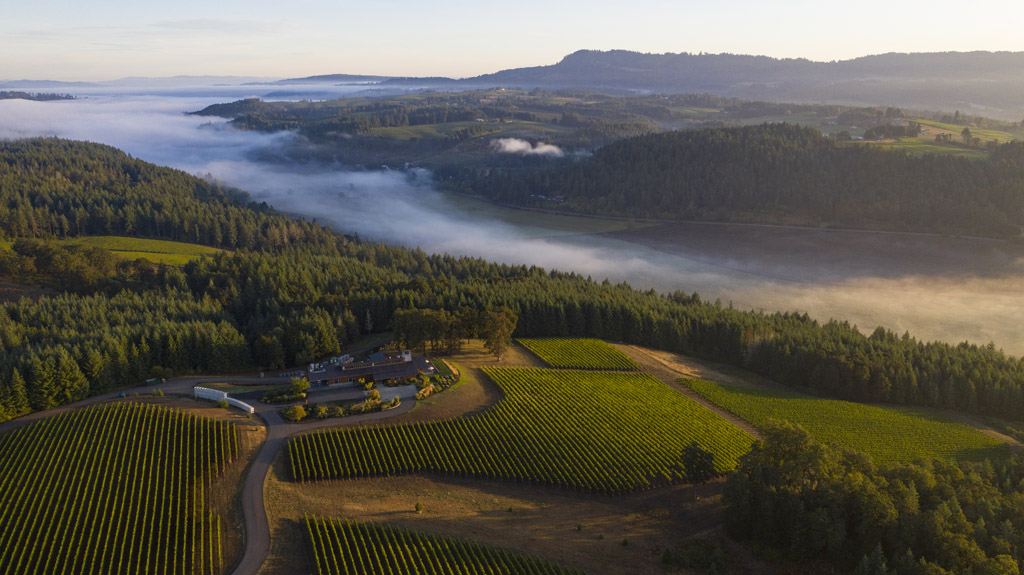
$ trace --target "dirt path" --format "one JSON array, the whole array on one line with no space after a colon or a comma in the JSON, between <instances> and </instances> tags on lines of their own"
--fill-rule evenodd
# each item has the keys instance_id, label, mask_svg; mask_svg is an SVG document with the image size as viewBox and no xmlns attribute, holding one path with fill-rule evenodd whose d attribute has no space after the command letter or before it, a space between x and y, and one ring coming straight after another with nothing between
<instances>
[{"instance_id":1,"label":"dirt path","mask_svg":"<svg viewBox=\"0 0 1024 575\"><path fill-rule=\"evenodd\" d=\"M631 345L611 344L640 364L644 371L657 378L674 389L756 438L761 438L759 431L746 421L710 402L688 387L677 382L679 378L708 379L733 384L738 378L686 361L679 356L670 355L669 359L662 358L663 352L655 352Z\"/></svg>"}]
</instances>

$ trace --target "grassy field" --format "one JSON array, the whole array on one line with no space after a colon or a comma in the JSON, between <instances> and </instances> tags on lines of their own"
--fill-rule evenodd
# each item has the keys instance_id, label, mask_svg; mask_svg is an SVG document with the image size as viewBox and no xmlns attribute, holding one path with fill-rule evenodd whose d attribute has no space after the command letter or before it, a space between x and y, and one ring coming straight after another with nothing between
<instances>
[{"instance_id":1,"label":"grassy field","mask_svg":"<svg viewBox=\"0 0 1024 575\"><path fill-rule=\"evenodd\" d=\"M88 245L108 250L118 257L126 260L145 259L155 264L162 264L179 266L199 257L212 255L224 250L195 244L162 240L114 236L87 236L83 237L57 241L58 243L76 245ZM0 249L11 249L14 241L0 241Z\"/></svg>"},{"instance_id":2,"label":"grassy field","mask_svg":"<svg viewBox=\"0 0 1024 575\"><path fill-rule=\"evenodd\" d=\"M428 471L487 478L501 478L606 493L622 493L662 483L686 480L681 461L684 448L694 441L715 455L715 469L722 473L734 467L738 457L748 450L753 438L715 414L647 374L632 372L597 372L518 368L483 368L506 396L499 404L479 415L432 423L333 430L297 436L287 446L292 474L296 480L338 479Z\"/></svg>"},{"instance_id":3,"label":"grassy field","mask_svg":"<svg viewBox=\"0 0 1024 575\"><path fill-rule=\"evenodd\" d=\"M993 140L997 140L1001 143L1005 143L1017 138L1015 134L1001 130L969 127L970 131L973 137L979 138L984 142ZM952 124L948 124L935 121L919 119L913 120L919 122L922 126L934 128L950 133L958 140L965 126Z\"/></svg>"},{"instance_id":4,"label":"grassy field","mask_svg":"<svg viewBox=\"0 0 1024 575\"><path fill-rule=\"evenodd\" d=\"M868 145L889 150L899 150L914 154L926 154L951 155L965 157L984 157L988 153L982 150L965 148L955 144L945 144L918 138L902 138L896 141L882 142L852 142L851 145Z\"/></svg>"},{"instance_id":5,"label":"grassy field","mask_svg":"<svg viewBox=\"0 0 1024 575\"><path fill-rule=\"evenodd\" d=\"M630 358L605 342L597 339L531 338L519 338L518 342L535 354L551 367L562 368L606 370L637 370L641 367Z\"/></svg>"},{"instance_id":6,"label":"grassy field","mask_svg":"<svg viewBox=\"0 0 1024 575\"><path fill-rule=\"evenodd\" d=\"M306 516L305 522L317 575L380 574L385 573L407 575L449 575L455 573L462 575L583 575L578 571L566 569L552 563L526 555L458 539L370 523L357 523L344 520Z\"/></svg>"},{"instance_id":7,"label":"grassy field","mask_svg":"<svg viewBox=\"0 0 1024 575\"><path fill-rule=\"evenodd\" d=\"M72 244L85 244L106 249L125 259L131 260L142 258L158 264L177 265L182 265L198 257L210 255L223 251L216 248L181 242L162 240L113 236L90 236L65 241Z\"/></svg>"},{"instance_id":8,"label":"grassy field","mask_svg":"<svg viewBox=\"0 0 1024 575\"><path fill-rule=\"evenodd\" d=\"M1009 456L1009 448L1003 443L972 428L940 416L910 409L879 407L844 401L824 399L787 391L735 386L685 378L682 382L707 399L758 427L764 426L771 420L785 420L802 426L819 441L868 453L880 464L909 462L923 458L937 458L957 461L990 459L999 460Z\"/></svg>"}]
</instances>

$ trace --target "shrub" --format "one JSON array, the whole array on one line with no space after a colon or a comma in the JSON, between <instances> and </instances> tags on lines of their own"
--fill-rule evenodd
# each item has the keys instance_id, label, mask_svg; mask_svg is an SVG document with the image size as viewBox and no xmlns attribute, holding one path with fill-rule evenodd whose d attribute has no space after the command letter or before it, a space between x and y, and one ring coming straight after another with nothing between
<instances>
[{"instance_id":1,"label":"shrub","mask_svg":"<svg viewBox=\"0 0 1024 575\"><path fill-rule=\"evenodd\" d=\"M281 414L287 421L296 422L303 420L307 415L306 410L300 405L293 405L282 410Z\"/></svg>"}]
</instances>

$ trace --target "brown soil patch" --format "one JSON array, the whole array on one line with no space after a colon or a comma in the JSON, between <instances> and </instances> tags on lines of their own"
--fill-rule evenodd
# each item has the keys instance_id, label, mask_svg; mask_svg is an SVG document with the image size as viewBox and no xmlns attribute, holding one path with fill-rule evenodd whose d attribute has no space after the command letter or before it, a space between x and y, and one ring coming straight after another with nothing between
<instances>
[{"instance_id":1,"label":"brown soil patch","mask_svg":"<svg viewBox=\"0 0 1024 575\"><path fill-rule=\"evenodd\" d=\"M518 344L511 345L499 362L484 348L481 340L472 340L461 352L445 358L449 365L460 372L460 380L455 386L446 391L438 393L418 402L416 408L404 415L388 420L387 425L448 419L476 414L486 410L502 399L502 391L480 370L481 366L516 366L547 367L537 357Z\"/></svg>"},{"instance_id":2,"label":"brown soil patch","mask_svg":"<svg viewBox=\"0 0 1024 575\"><path fill-rule=\"evenodd\" d=\"M434 421L472 415L486 410L502 399L502 391L478 368L470 368L454 362L460 369L460 382L446 391L432 395L426 399L418 401L416 407L411 411L387 421L387 425L418 422Z\"/></svg>"},{"instance_id":3,"label":"brown soil patch","mask_svg":"<svg viewBox=\"0 0 1024 575\"><path fill-rule=\"evenodd\" d=\"M721 519L721 480L698 488L701 499L694 500L694 486L674 486L618 497L582 495L553 489L510 483L428 476L402 476L304 484L282 481L272 475L267 484L267 506L271 521L273 547L262 573L276 575L306 572L310 558L301 521L304 513L383 523L437 533L524 552L592 573L657 574L666 572L660 561L665 548L673 548L688 537L703 533L717 538ZM415 513L416 502L423 503L423 513Z\"/></svg>"},{"instance_id":4,"label":"brown soil patch","mask_svg":"<svg viewBox=\"0 0 1024 575\"><path fill-rule=\"evenodd\" d=\"M15 302L24 297L34 300L44 296L55 296L60 294L55 290L41 286L33 286L25 284L21 284L9 281L6 278L0 277L0 303Z\"/></svg>"},{"instance_id":5,"label":"brown soil patch","mask_svg":"<svg viewBox=\"0 0 1024 575\"><path fill-rule=\"evenodd\" d=\"M505 366L540 367L549 367L535 355L516 342L509 346L499 362L484 348L482 340L473 340L465 346L461 352L453 355L448 359L464 367Z\"/></svg>"}]
</instances>

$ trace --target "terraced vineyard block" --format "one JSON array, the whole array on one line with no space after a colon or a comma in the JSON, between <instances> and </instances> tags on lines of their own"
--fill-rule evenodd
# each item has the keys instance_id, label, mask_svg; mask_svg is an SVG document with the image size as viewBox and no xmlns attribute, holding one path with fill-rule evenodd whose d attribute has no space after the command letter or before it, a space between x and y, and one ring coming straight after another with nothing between
<instances>
[{"instance_id":1,"label":"terraced vineyard block","mask_svg":"<svg viewBox=\"0 0 1024 575\"><path fill-rule=\"evenodd\" d=\"M640 366L635 361L605 342L597 339L529 338L519 338L518 342L535 354L551 367L562 368L604 370L639 370Z\"/></svg>"},{"instance_id":2,"label":"terraced vineyard block","mask_svg":"<svg viewBox=\"0 0 1024 575\"><path fill-rule=\"evenodd\" d=\"M437 422L324 431L296 437L288 443L292 476L298 480L336 479L415 472L436 472L488 478L510 479L603 493L627 492L667 482L685 481L681 458L685 447L694 441L714 454L717 472L731 470L754 439L712 412L643 372L598 372L520 368L484 368L485 373L504 391L505 399L480 415Z\"/></svg>"}]
</instances>

